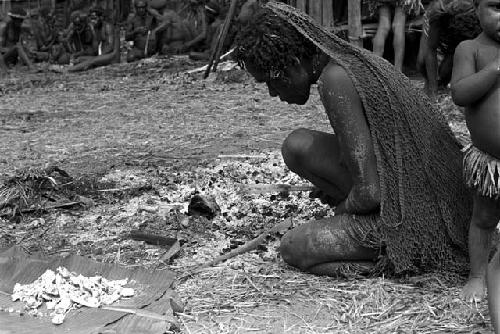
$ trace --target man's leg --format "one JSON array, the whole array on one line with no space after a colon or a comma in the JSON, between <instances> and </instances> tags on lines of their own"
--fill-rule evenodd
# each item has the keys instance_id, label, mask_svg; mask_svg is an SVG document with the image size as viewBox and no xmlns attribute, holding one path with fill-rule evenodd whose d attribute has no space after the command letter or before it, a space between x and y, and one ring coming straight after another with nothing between
<instances>
[{"instance_id":1,"label":"man's leg","mask_svg":"<svg viewBox=\"0 0 500 334\"><path fill-rule=\"evenodd\" d=\"M405 51L405 27L406 15L403 7L396 7L393 20L392 27L394 38L393 37L394 58L394 62L395 68L401 72L402 71Z\"/></svg>"},{"instance_id":2,"label":"man's leg","mask_svg":"<svg viewBox=\"0 0 500 334\"><path fill-rule=\"evenodd\" d=\"M19 57L23 62L31 71L35 70L35 67L25 51L23 46L19 43L16 45L17 51L17 53Z\"/></svg>"},{"instance_id":3,"label":"man's leg","mask_svg":"<svg viewBox=\"0 0 500 334\"><path fill-rule=\"evenodd\" d=\"M389 6L385 5L379 8L379 20L376 33L373 39L373 52L377 55L381 57L383 56L385 47L385 42L390 31L391 27L391 10Z\"/></svg>"},{"instance_id":4,"label":"man's leg","mask_svg":"<svg viewBox=\"0 0 500 334\"><path fill-rule=\"evenodd\" d=\"M496 200L476 194L474 196L474 201L473 214L470 226L469 235L469 242L470 272L468 281L462 291L462 297L467 301L481 300L485 297L486 274L487 270L489 253L491 248L491 240L493 232L499 222L500 216L500 204Z\"/></svg>"},{"instance_id":5,"label":"man's leg","mask_svg":"<svg viewBox=\"0 0 500 334\"><path fill-rule=\"evenodd\" d=\"M284 161L288 168L295 173L311 182L331 197L335 202L339 202L345 199L349 192L352 186L352 180L347 168L343 165L338 141L335 135L313 130L305 129L301 128L293 131L285 140L282 146L282 153Z\"/></svg>"},{"instance_id":6,"label":"man's leg","mask_svg":"<svg viewBox=\"0 0 500 334\"><path fill-rule=\"evenodd\" d=\"M431 23L429 28L428 47L428 51L425 57L426 70L427 76L427 87L426 91L429 96L435 98L437 94L438 90L438 63L437 52L439 45L439 40L441 32L439 21L434 21L436 22Z\"/></svg>"},{"instance_id":7,"label":"man's leg","mask_svg":"<svg viewBox=\"0 0 500 334\"><path fill-rule=\"evenodd\" d=\"M355 239L350 231L355 231L359 228L363 228L362 224L370 224L370 220L374 220L374 216L339 215L329 218L300 225L287 233L282 237L280 248L280 253L285 262L304 271L320 275L336 276L338 267L347 263L360 265L366 268L373 266L373 262L379 253L377 249L371 249L363 246ZM371 226L364 226L369 229Z\"/></svg>"},{"instance_id":8,"label":"man's leg","mask_svg":"<svg viewBox=\"0 0 500 334\"><path fill-rule=\"evenodd\" d=\"M111 53L93 57L87 57L87 59L75 65L68 68L68 72L74 72L83 71L102 66L105 66L110 64L114 62L115 55L112 51Z\"/></svg>"}]
</instances>

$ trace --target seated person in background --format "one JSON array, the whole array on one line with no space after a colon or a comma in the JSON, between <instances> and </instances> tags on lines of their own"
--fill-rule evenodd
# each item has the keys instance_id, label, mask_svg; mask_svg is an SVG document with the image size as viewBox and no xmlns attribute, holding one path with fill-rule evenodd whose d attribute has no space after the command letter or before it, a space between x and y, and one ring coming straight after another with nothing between
<instances>
[{"instance_id":1,"label":"seated person in background","mask_svg":"<svg viewBox=\"0 0 500 334\"><path fill-rule=\"evenodd\" d=\"M67 41L65 40L63 32L59 32L56 38L56 42L52 44L49 50L48 58L48 62L52 64L65 65L69 64L71 56Z\"/></svg>"},{"instance_id":2,"label":"seated person in background","mask_svg":"<svg viewBox=\"0 0 500 334\"><path fill-rule=\"evenodd\" d=\"M158 21L158 26L152 31L152 35L156 37L158 51L162 54L177 54L182 50L185 42L192 39L191 32L186 23L175 11L166 8L166 3L158 3L152 4L150 1L150 7L148 7L148 12Z\"/></svg>"},{"instance_id":3,"label":"seated person in background","mask_svg":"<svg viewBox=\"0 0 500 334\"><path fill-rule=\"evenodd\" d=\"M189 55L191 59L201 60L205 60L209 59L211 52L216 48L218 37L220 33L223 26L223 21L220 15L220 7L213 1L211 1L205 5L206 19L208 23L207 34L204 45L202 50L198 52L193 50Z\"/></svg>"},{"instance_id":4,"label":"seated person in background","mask_svg":"<svg viewBox=\"0 0 500 334\"><path fill-rule=\"evenodd\" d=\"M102 55L107 54L113 52L114 40L114 29L113 25L105 20L103 15L104 13L102 8L97 7L92 7L89 12L89 16L90 22L94 30L95 34L97 38L98 46L98 55Z\"/></svg>"},{"instance_id":5,"label":"seated person in background","mask_svg":"<svg viewBox=\"0 0 500 334\"><path fill-rule=\"evenodd\" d=\"M31 61L28 57L26 51L23 46L21 36L21 26L27 14L22 8L15 8L8 13L9 19L0 34L1 34L0 57L0 74L2 75L6 74L8 69L7 64L17 64L19 58L27 65L30 70L34 70L35 69Z\"/></svg>"},{"instance_id":6,"label":"seated person in background","mask_svg":"<svg viewBox=\"0 0 500 334\"><path fill-rule=\"evenodd\" d=\"M135 14L128 19L125 40L133 42L133 46L127 54L127 62L132 62L136 60L142 59L156 52L156 36L152 32L156 25L156 20L147 10L147 3L143 0L137 0L135 3Z\"/></svg>"},{"instance_id":7,"label":"seated person in background","mask_svg":"<svg viewBox=\"0 0 500 334\"><path fill-rule=\"evenodd\" d=\"M98 51L96 56L90 56L80 57L77 65L68 68L68 71L72 72L85 70L96 67L108 65L114 62L117 57L116 52L119 52L119 41L115 44L115 38L119 39L119 35L115 37L115 30L113 25L105 20L103 16L103 10L98 7L94 7L89 10L89 17L90 23L94 31L95 37L97 41L97 47Z\"/></svg>"},{"instance_id":8,"label":"seated person in background","mask_svg":"<svg viewBox=\"0 0 500 334\"><path fill-rule=\"evenodd\" d=\"M34 36L36 44L36 50L31 51L30 53L36 61L48 61L49 57L50 50L52 46L57 40L57 34L54 27L55 22L54 17L48 7L42 7L38 13L38 17L36 20L32 20L32 33Z\"/></svg>"},{"instance_id":9,"label":"seated person in background","mask_svg":"<svg viewBox=\"0 0 500 334\"><path fill-rule=\"evenodd\" d=\"M93 27L89 22L87 15L80 11L76 11L72 13L72 21L64 34L73 57L75 58L75 62L79 62L79 58L81 57L94 56L98 55L98 40Z\"/></svg>"},{"instance_id":10,"label":"seated person in background","mask_svg":"<svg viewBox=\"0 0 500 334\"><path fill-rule=\"evenodd\" d=\"M185 19L186 24L190 30L192 38L184 44L182 48L179 52L182 53L190 51L200 51L203 47L205 45L205 41L208 35L208 29L209 23L208 23L204 1L200 0L189 0L189 3L187 15Z\"/></svg>"}]
</instances>

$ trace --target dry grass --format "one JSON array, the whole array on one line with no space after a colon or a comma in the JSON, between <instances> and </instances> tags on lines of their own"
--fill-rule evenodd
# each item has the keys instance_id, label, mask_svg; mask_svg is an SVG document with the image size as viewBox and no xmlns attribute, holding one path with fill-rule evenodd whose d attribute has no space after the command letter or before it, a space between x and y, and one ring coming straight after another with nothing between
<instances>
[{"instance_id":1,"label":"dry grass","mask_svg":"<svg viewBox=\"0 0 500 334\"><path fill-rule=\"evenodd\" d=\"M161 184L161 179L206 163L220 154L259 154L263 151L277 151L286 134L299 126L328 131L328 123L320 105L316 90L305 107L289 106L269 97L265 88L248 80L238 83L225 84L216 80L200 81L181 75L173 75L172 60L131 65L124 64L76 75L47 74L31 76L15 76L0 83L0 142L0 173L19 167L43 166L48 162L55 163L75 177L82 174L95 175L120 170L137 170ZM178 284L177 289L187 306L185 313L178 315L185 333L441 333L485 333L490 331L486 304L470 305L463 303L458 296L464 278L438 273L395 281L382 278L368 279L337 279L307 275L288 267L278 259L265 260L251 252L205 271ZM55 213L46 217L44 225L36 229L9 228L0 221L0 231L3 241L39 242L40 247L50 247L51 252L79 250L83 254L109 246L109 253L91 255L101 260L131 265L157 266L161 251L153 247L137 248L137 242L119 239L120 233L152 218L147 215L134 213L145 198L125 197L129 204L113 201L82 212ZM444 94L439 102L457 136L463 141L468 141L461 114ZM169 267L183 273L180 265Z\"/></svg>"},{"instance_id":2,"label":"dry grass","mask_svg":"<svg viewBox=\"0 0 500 334\"><path fill-rule=\"evenodd\" d=\"M380 278L337 279L313 276L296 271L279 262L267 263L248 268L231 269L231 265L213 269L178 286L177 290L187 303L188 313L179 317L187 333L246 333L250 332L281 333L490 333L490 329L486 304L469 305L460 300L459 293L464 278L436 273L397 281ZM252 262L239 259L246 264Z\"/></svg>"}]
</instances>

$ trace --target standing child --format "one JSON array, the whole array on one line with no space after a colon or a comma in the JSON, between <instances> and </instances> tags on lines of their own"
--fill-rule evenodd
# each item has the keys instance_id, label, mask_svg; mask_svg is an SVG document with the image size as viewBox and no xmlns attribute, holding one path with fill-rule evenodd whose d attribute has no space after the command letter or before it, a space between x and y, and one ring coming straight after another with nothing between
<instances>
[{"instance_id":1,"label":"standing child","mask_svg":"<svg viewBox=\"0 0 500 334\"><path fill-rule=\"evenodd\" d=\"M479 300L484 297L486 274L492 234L500 218L500 27L500 0L475 0L475 6L483 32L474 39L461 42L456 50L451 84L453 101L458 105L466 107L465 115L468 128L471 134L472 144L466 149L464 159L464 173L467 185L474 190L474 209L469 234L470 275L467 283L463 290L463 296L467 301ZM498 327L500 316L500 264L498 256L492 262L488 279L490 310L494 325Z\"/></svg>"}]
</instances>

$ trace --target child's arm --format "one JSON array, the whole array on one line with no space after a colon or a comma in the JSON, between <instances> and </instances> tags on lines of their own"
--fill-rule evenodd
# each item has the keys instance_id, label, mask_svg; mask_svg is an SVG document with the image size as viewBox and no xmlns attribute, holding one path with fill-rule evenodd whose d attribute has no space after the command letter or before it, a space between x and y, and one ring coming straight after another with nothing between
<instances>
[{"instance_id":1,"label":"child's arm","mask_svg":"<svg viewBox=\"0 0 500 334\"><path fill-rule=\"evenodd\" d=\"M474 104L486 94L495 84L500 74L500 68L498 59L482 69L482 70L476 73L475 66L475 54L476 49L473 45L474 41L465 41L460 43L455 52L453 70L451 84L451 89L453 101L460 106L468 106Z\"/></svg>"}]
</instances>

